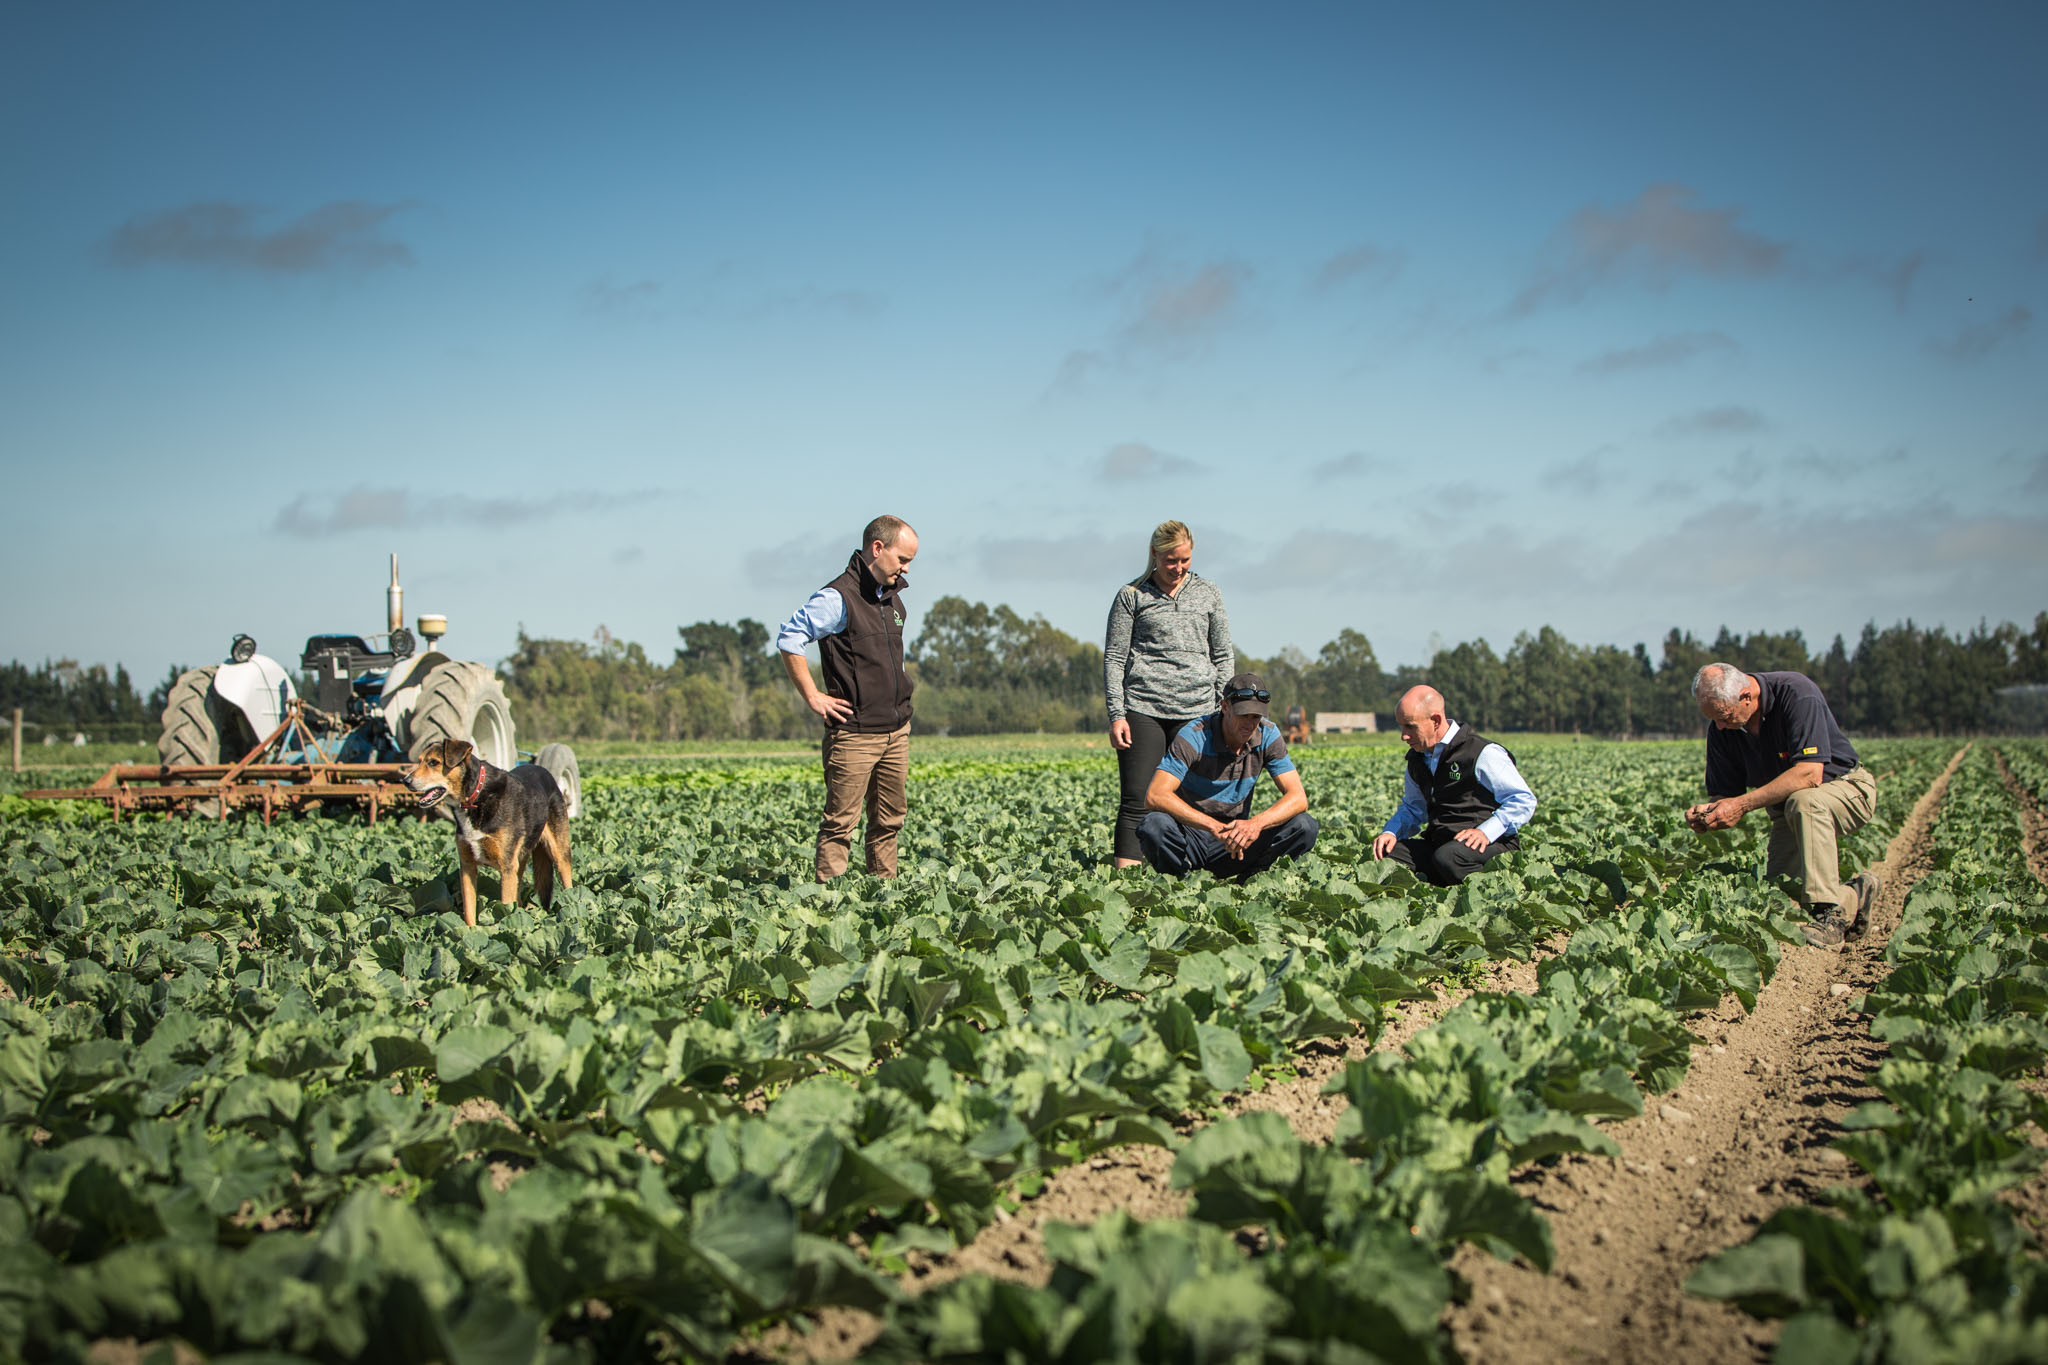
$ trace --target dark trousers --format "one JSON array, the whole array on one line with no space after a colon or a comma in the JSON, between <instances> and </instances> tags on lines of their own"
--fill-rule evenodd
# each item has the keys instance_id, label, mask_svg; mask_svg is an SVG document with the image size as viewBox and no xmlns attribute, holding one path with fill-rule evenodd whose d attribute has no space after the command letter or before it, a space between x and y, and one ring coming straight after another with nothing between
<instances>
[{"instance_id":1,"label":"dark trousers","mask_svg":"<svg viewBox=\"0 0 2048 1365\"><path fill-rule=\"evenodd\" d=\"M1425 881L1438 886L1449 886L1459 884L1491 859L1520 848L1518 834L1510 834L1503 839L1491 842L1483 852L1474 850L1456 840L1448 830L1440 837L1425 836L1398 841L1387 856L1407 866Z\"/></svg>"},{"instance_id":2,"label":"dark trousers","mask_svg":"<svg viewBox=\"0 0 2048 1365\"><path fill-rule=\"evenodd\" d=\"M1138 859L1144 856L1139 845L1137 830L1147 814L1146 795L1150 783L1173 738L1191 718L1176 720L1126 713L1132 739L1130 748L1117 752L1121 795L1114 834L1113 855L1118 858Z\"/></svg>"},{"instance_id":3,"label":"dark trousers","mask_svg":"<svg viewBox=\"0 0 2048 1365\"><path fill-rule=\"evenodd\" d=\"M1150 812L1138 827L1137 838L1146 860L1156 871L1180 877L1202 869L1219 876L1232 876L1243 880L1267 869L1281 856L1303 856L1313 848L1320 828L1314 817L1305 813L1264 831L1240 859L1233 857L1223 843L1205 831L1182 823L1162 812Z\"/></svg>"}]
</instances>

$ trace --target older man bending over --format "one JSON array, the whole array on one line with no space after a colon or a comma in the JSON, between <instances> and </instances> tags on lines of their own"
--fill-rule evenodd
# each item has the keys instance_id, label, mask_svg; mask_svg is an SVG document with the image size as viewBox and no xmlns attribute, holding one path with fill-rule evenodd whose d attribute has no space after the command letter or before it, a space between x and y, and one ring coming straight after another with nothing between
<instances>
[{"instance_id":1,"label":"older man bending over","mask_svg":"<svg viewBox=\"0 0 2048 1365\"><path fill-rule=\"evenodd\" d=\"M1795 671L1747 674L1727 663L1705 664L1695 675L1692 692L1707 722L1705 787L1712 800L1688 808L1685 819L1694 830L1727 829L1761 806L1772 818L1766 876L1797 882L1796 897L1811 916L1804 935L1815 946L1833 946L1864 931L1882 885L1880 875L1866 870L1844 884L1840 876L1838 838L1864 825L1873 815L1877 783L1841 730L1817 684Z\"/></svg>"},{"instance_id":2,"label":"older man bending over","mask_svg":"<svg viewBox=\"0 0 2048 1365\"><path fill-rule=\"evenodd\" d=\"M1446 717L1444 698L1427 684L1410 689L1398 703L1396 717L1409 750L1401 804L1371 845L1375 860L1392 857L1435 885L1456 885L1499 854L1520 848L1518 833L1536 810L1536 799L1506 748Z\"/></svg>"}]
</instances>

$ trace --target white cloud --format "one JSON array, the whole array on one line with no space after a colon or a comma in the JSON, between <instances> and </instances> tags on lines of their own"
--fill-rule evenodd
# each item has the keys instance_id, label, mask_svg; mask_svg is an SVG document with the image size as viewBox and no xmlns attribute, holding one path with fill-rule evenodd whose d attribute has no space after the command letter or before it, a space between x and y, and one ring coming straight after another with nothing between
<instances>
[{"instance_id":1,"label":"white cloud","mask_svg":"<svg viewBox=\"0 0 2048 1365\"><path fill-rule=\"evenodd\" d=\"M2015 305L1997 318L1963 327L1951 338L1930 343L1930 348L1936 353L1960 362L1970 362L1982 359L2006 344L2017 340L2029 330L2033 314L2025 305Z\"/></svg>"},{"instance_id":2,"label":"white cloud","mask_svg":"<svg viewBox=\"0 0 2048 1365\"><path fill-rule=\"evenodd\" d=\"M1709 436L1754 434L1766 430L1770 425L1764 416L1753 409L1736 405L1722 405L1669 419L1659 427L1659 434L1670 436Z\"/></svg>"},{"instance_id":3,"label":"white cloud","mask_svg":"<svg viewBox=\"0 0 2048 1365\"><path fill-rule=\"evenodd\" d=\"M273 520L273 531L300 538L317 538L371 529L410 529L447 525L493 528L568 515L624 509L669 496L666 490L650 489L615 493L572 489L540 497L480 498L464 494L419 494L406 489L359 486L337 495L302 494L280 509Z\"/></svg>"},{"instance_id":4,"label":"white cloud","mask_svg":"<svg viewBox=\"0 0 2048 1365\"><path fill-rule=\"evenodd\" d=\"M273 227L262 226L274 211L255 205L207 200L131 219L110 235L104 247L110 260L127 267L160 264L215 267L278 274L306 274L341 269L374 269L413 264L411 248L383 234L390 219L411 206L405 202L383 204L336 200Z\"/></svg>"},{"instance_id":5,"label":"white cloud","mask_svg":"<svg viewBox=\"0 0 2048 1365\"><path fill-rule=\"evenodd\" d=\"M1105 482L1123 483L1204 472L1206 466L1187 458L1167 453L1140 442L1124 442L1108 450L1095 467L1096 477Z\"/></svg>"},{"instance_id":6,"label":"white cloud","mask_svg":"<svg viewBox=\"0 0 2048 1365\"><path fill-rule=\"evenodd\" d=\"M1741 350L1732 339L1717 330L1663 335L1641 345L1611 350L1581 362L1577 368L1582 374L1605 375L1647 369L1676 366L1699 356L1716 353L1732 354Z\"/></svg>"},{"instance_id":7,"label":"white cloud","mask_svg":"<svg viewBox=\"0 0 2048 1365\"><path fill-rule=\"evenodd\" d=\"M1362 278L1383 280L1398 272L1405 260L1404 252L1367 243L1354 246L1332 256L1323 262L1312 277L1311 288L1318 292L1329 292L1352 280Z\"/></svg>"},{"instance_id":8,"label":"white cloud","mask_svg":"<svg viewBox=\"0 0 2048 1365\"><path fill-rule=\"evenodd\" d=\"M1546 251L1547 260L1507 308L1510 315L1523 315L1553 304L1575 302L1601 286L1618 282L1630 282L1662 290L1680 275L1691 274L1720 278L1763 277L1782 269L1787 247L1737 227L1742 210L1696 208L1697 191L1681 184L1667 183L1648 187L1632 202L1613 211L1596 204L1580 208L1554 236Z\"/></svg>"}]
</instances>

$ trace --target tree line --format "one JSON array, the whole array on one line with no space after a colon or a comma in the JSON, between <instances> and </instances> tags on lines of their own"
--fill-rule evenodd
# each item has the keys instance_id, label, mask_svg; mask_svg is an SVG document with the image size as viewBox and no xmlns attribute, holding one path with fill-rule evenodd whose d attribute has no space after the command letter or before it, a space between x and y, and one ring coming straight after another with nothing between
<instances>
[{"instance_id":1,"label":"tree line","mask_svg":"<svg viewBox=\"0 0 2048 1365\"><path fill-rule=\"evenodd\" d=\"M2048 685L2048 611L2027 627L1981 623L1962 633L1906 621L1883 629L1868 623L1852 646L1841 636L1816 653L1799 632L1736 634L1724 627L1710 643L1674 628L1658 650L1574 643L1550 626L1519 634L1503 654L1481 639L1437 650L1427 664L1382 667L1367 636L1347 627L1312 656L1291 647L1266 660L1239 655L1238 665L1267 679L1277 716L1288 707L1389 715L1407 687L1427 681L1445 694L1456 717L1485 730L1627 736L1696 734L1700 726L1689 685L1700 664L1721 659L1750 671L1796 670L1817 680L1847 730L1864 734L1946 734L2042 726L2043 696L2000 696L2015 685ZM765 624L744 619L679 626L672 657L664 663L600 627L590 641L541 639L519 631L513 653L498 665L521 734L556 739L815 739L821 726L790 685ZM1105 729L1101 648L1053 627L1044 617L949 596L933 602L905 656L917 688L916 725L920 733L1085 732ZM0 666L0 711L21 706L26 721L49 732L118 739L151 738L178 667L144 697L124 669L62 661Z\"/></svg>"},{"instance_id":2,"label":"tree line","mask_svg":"<svg viewBox=\"0 0 2048 1365\"><path fill-rule=\"evenodd\" d=\"M1292 648L1269 660L1239 662L1262 673L1278 705L1298 699L1311 710L1390 712L1407 688L1426 681L1444 694L1454 716L1481 729L1505 732L1570 732L1628 737L1695 734L1701 723L1690 691L1693 674L1705 662L1726 661L1750 672L1785 670L1805 673L1819 684L1846 730L1874 735L1967 733L2008 728L2039 728L2039 704L1999 696L2013 686L2048 684L2048 611L2026 629L2010 623L1978 626L1963 634L1906 621L1884 629L1867 623L1852 647L1838 634L1824 651L1812 652L1800 632L1736 634L1724 626L1710 643L1676 628L1666 634L1656 660L1641 642L1632 649L1572 643L1552 627L1519 634L1503 655L1482 639L1438 650L1428 664L1381 669L1365 636L1347 629L1312 659Z\"/></svg>"},{"instance_id":3,"label":"tree line","mask_svg":"<svg viewBox=\"0 0 2048 1365\"><path fill-rule=\"evenodd\" d=\"M32 667L15 660L0 666L0 723L10 724L14 708L20 708L29 742L40 742L45 738L66 743L77 733L101 742L129 742L155 739L169 692L180 670L175 669L146 696L138 693L126 668L117 664L111 673L101 664L83 666L73 659L47 660Z\"/></svg>"},{"instance_id":4,"label":"tree line","mask_svg":"<svg viewBox=\"0 0 2048 1365\"><path fill-rule=\"evenodd\" d=\"M2048 611L2028 629L2008 623L1959 633L1906 621L1884 629L1867 624L1852 647L1842 636L1815 653L1800 632L1736 634L1724 627L1710 642L1674 628L1657 650L1574 643L1550 626L1518 635L1503 654L1481 639L1438 650L1428 663L1383 669L1367 636L1347 627L1312 656L1291 647L1266 660L1240 654L1237 666L1265 677L1278 715L1294 703L1318 711L1370 712L1389 718L1401 693L1424 681L1445 693L1456 716L1480 728L1503 732L1568 732L1629 737L1696 734L1700 724L1689 686L1699 665L1720 659L1751 671L1794 670L1820 683L1846 728L1865 734L1960 733L2040 724L2037 717L2014 712L1997 694L2015 684L2048 684ZM657 666L635 645L528 640L502 668L521 727L572 738L806 738L819 727L787 682L765 626L745 620L684 626L672 662ZM933 602L905 656L916 684L916 727L920 733L1088 732L1105 729L1101 647L1010 609L949 596Z\"/></svg>"}]
</instances>

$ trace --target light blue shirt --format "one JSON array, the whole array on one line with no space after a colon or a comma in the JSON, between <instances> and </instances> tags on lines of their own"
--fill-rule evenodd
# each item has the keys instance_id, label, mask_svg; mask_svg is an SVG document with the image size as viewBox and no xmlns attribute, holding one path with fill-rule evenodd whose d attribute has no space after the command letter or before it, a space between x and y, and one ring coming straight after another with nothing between
<instances>
[{"instance_id":1,"label":"light blue shirt","mask_svg":"<svg viewBox=\"0 0 2048 1365\"><path fill-rule=\"evenodd\" d=\"M828 586L818 590L807 601L778 631L775 644L781 653L803 654L807 646L828 636L838 634L846 628L848 615L845 603L838 589ZM875 600L882 601L887 590L878 587Z\"/></svg>"},{"instance_id":2,"label":"light blue shirt","mask_svg":"<svg viewBox=\"0 0 2048 1365\"><path fill-rule=\"evenodd\" d=\"M807 646L845 629L848 617L846 605L839 591L832 587L818 589L780 628L776 638L777 650L787 654L803 654Z\"/></svg>"},{"instance_id":3,"label":"light blue shirt","mask_svg":"<svg viewBox=\"0 0 2048 1365\"><path fill-rule=\"evenodd\" d=\"M1496 812L1477 827L1491 844L1524 827L1536 809L1536 798L1505 749L1497 743L1486 744L1473 765L1476 778L1500 804ZM1427 822L1427 800L1404 766L1403 799L1383 829L1401 839L1412 837ZM1441 741L1422 754L1428 771L1434 774L1443 753L1462 727L1452 720Z\"/></svg>"}]
</instances>

